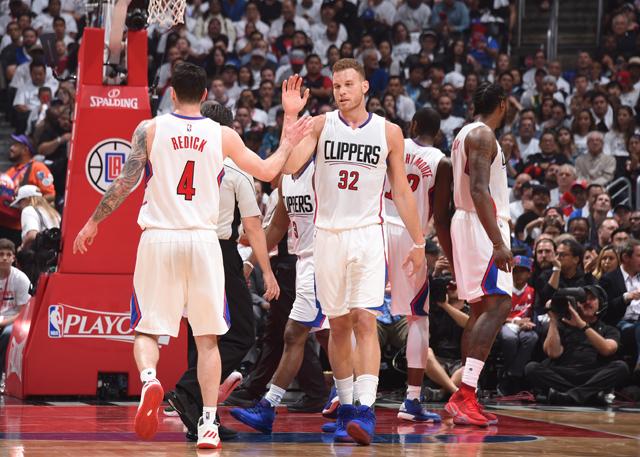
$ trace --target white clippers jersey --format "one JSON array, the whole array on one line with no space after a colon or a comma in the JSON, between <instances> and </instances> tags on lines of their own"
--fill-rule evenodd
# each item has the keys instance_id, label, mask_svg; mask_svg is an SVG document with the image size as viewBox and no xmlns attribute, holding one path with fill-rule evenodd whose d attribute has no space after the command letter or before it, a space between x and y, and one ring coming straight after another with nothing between
<instances>
[{"instance_id":1,"label":"white clippers jersey","mask_svg":"<svg viewBox=\"0 0 640 457\"><path fill-rule=\"evenodd\" d=\"M155 117L155 135L145 173L146 188L143 203L137 220L141 228L172 229L216 229L219 212L219 186L224 173L221 134L221 128L219 124L205 117L192 118L171 113Z\"/></svg>"},{"instance_id":2,"label":"white clippers jersey","mask_svg":"<svg viewBox=\"0 0 640 457\"><path fill-rule=\"evenodd\" d=\"M313 188L314 162L310 162L301 175L296 180L290 175L283 175L282 182L282 191L283 199L290 221L288 236L288 251L300 257L302 257L313 254L313 241L315 228L313 220L315 212L315 193Z\"/></svg>"},{"instance_id":3,"label":"white clippers jersey","mask_svg":"<svg viewBox=\"0 0 640 457\"><path fill-rule=\"evenodd\" d=\"M453 169L454 191L454 201L456 209L463 210L469 212L476 212L471 196L468 166L468 160L465 149L465 139L470 131L485 124L478 122L474 122L463 127L456 137L453 143L451 157ZM506 162L503 152L499 144L496 139L498 151L490 167L490 174L489 189L497 217L507 220L510 220L509 193L507 181Z\"/></svg>"},{"instance_id":4,"label":"white clippers jersey","mask_svg":"<svg viewBox=\"0 0 640 457\"><path fill-rule=\"evenodd\" d=\"M437 168L444 155L439 149L433 147L420 145L413 139L405 139L404 159L407 178L416 200L423 233L427 233L427 226L432 214L433 193L436 177ZM392 199L391 185L387 183L385 187L385 210L387 222L401 226L405 226Z\"/></svg>"},{"instance_id":5,"label":"white clippers jersey","mask_svg":"<svg viewBox=\"0 0 640 457\"><path fill-rule=\"evenodd\" d=\"M382 197L386 174L388 149L385 131L385 119L370 112L368 120L354 130L342 119L337 110L326 114L325 124L320 136L317 148L314 183L316 195L316 212L315 223L318 228L332 230L342 230L362 227L383 222Z\"/></svg>"}]
</instances>

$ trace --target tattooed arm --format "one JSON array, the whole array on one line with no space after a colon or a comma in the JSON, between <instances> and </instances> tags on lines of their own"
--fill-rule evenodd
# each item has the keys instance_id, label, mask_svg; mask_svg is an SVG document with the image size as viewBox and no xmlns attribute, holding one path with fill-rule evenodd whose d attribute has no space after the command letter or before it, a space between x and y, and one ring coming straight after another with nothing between
<instances>
[{"instance_id":1,"label":"tattooed arm","mask_svg":"<svg viewBox=\"0 0 640 457\"><path fill-rule=\"evenodd\" d=\"M147 145L152 143L152 139L155 132L155 124L151 121L142 121L135 130L132 139L132 148L121 173L105 193L93 214L79 233L74 241L73 252L85 253L97 234L97 225L119 207L129 195L137 182L147 162L148 156Z\"/></svg>"}]
</instances>

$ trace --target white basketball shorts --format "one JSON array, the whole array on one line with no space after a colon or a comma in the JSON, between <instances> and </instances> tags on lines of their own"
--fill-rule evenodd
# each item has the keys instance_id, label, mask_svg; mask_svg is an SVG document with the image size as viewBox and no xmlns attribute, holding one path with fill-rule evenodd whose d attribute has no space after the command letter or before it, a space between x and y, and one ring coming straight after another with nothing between
<instances>
[{"instance_id":1,"label":"white basketball shorts","mask_svg":"<svg viewBox=\"0 0 640 457\"><path fill-rule=\"evenodd\" d=\"M195 336L206 335L221 335L227 332L230 324L224 288L225 286L222 254L215 230L169 230L147 229L142 234L138 248L134 277L134 290L131 302L131 328L137 332L155 335L169 335L177 338L184 308Z\"/></svg>"},{"instance_id":2,"label":"white basketball shorts","mask_svg":"<svg viewBox=\"0 0 640 457\"><path fill-rule=\"evenodd\" d=\"M410 276L402 265L409 253L414 243L405 227L388 223L386 227L388 248L389 270L389 278L391 289L391 311L392 315L419 316L427 316L429 311L429 286L426 262L421 270Z\"/></svg>"},{"instance_id":3,"label":"white basketball shorts","mask_svg":"<svg viewBox=\"0 0 640 457\"><path fill-rule=\"evenodd\" d=\"M455 273L458 293L458 297L469 302L474 302L487 295L512 295L512 274L498 269L493 259L493 246L476 213L457 209L454 215L451 224L451 232ZM508 248L510 245L510 230L507 221L498 218L498 224L503 240Z\"/></svg>"},{"instance_id":4,"label":"white basketball shorts","mask_svg":"<svg viewBox=\"0 0 640 457\"><path fill-rule=\"evenodd\" d=\"M299 257L296 263L296 298L294 302L290 313L289 318L297 322L310 328L312 332L329 328L329 321L323 313L319 302L316 297L315 276L314 260L313 255L307 255L303 257Z\"/></svg>"},{"instance_id":5,"label":"white basketball shorts","mask_svg":"<svg viewBox=\"0 0 640 457\"><path fill-rule=\"evenodd\" d=\"M386 280L386 269L385 246L382 225L376 224L358 228L336 231L317 229L314 245L314 250L316 285L317 296L324 314L330 318L338 317L348 314L351 309L364 308L376 313L382 310Z\"/></svg>"}]
</instances>

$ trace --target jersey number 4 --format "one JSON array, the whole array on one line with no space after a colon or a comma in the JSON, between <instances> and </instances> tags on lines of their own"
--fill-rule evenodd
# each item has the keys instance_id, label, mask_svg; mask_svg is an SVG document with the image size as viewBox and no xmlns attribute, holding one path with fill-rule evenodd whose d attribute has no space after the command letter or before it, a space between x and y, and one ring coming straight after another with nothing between
<instances>
[{"instance_id":1,"label":"jersey number 4","mask_svg":"<svg viewBox=\"0 0 640 457\"><path fill-rule=\"evenodd\" d=\"M355 171L339 170L339 176L338 189L345 189L357 191L358 189L357 185L359 178L359 172Z\"/></svg>"},{"instance_id":2,"label":"jersey number 4","mask_svg":"<svg viewBox=\"0 0 640 457\"><path fill-rule=\"evenodd\" d=\"M185 200L191 201L196 193L196 190L193 185L194 179L194 173L195 161L187 161L187 162L180 178L177 188L177 194L184 196Z\"/></svg>"}]
</instances>

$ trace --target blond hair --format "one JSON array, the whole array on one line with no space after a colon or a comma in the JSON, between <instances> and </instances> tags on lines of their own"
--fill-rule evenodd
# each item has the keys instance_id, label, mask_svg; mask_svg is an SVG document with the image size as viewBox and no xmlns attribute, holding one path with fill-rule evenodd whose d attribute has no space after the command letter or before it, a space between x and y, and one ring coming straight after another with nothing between
<instances>
[{"instance_id":1,"label":"blond hair","mask_svg":"<svg viewBox=\"0 0 640 457\"><path fill-rule=\"evenodd\" d=\"M32 206L37 210L39 209L45 212L49 217L52 222L59 226L60 225L61 217L54 207L42 196L32 196L25 199L27 203L26 207L27 206Z\"/></svg>"},{"instance_id":2,"label":"blond hair","mask_svg":"<svg viewBox=\"0 0 640 457\"><path fill-rule=\"evenodd\" d=\"M363 80L366 79L365 71L363 66L359 62L354 59L350 58L342 58L335 62L332 69L333 73L335 73L349 69L353 69L360 74Z\"/></svg>"}]
</instances>

